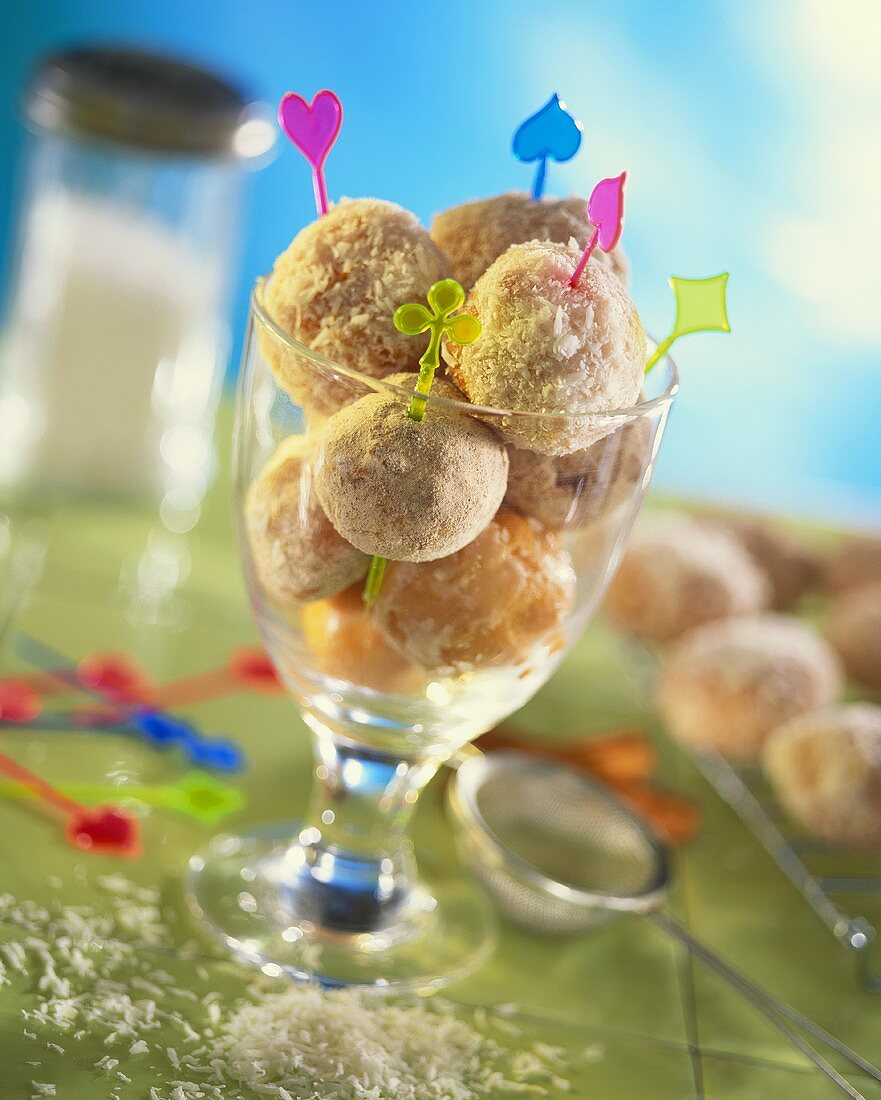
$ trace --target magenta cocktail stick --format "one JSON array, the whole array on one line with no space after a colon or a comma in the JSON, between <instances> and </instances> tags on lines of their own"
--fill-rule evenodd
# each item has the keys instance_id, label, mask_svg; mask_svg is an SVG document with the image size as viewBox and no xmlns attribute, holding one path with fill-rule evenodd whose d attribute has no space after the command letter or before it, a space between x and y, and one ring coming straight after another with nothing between
<instances>
[{"instance_id":1,"label":"magenta cocktail stick","mask_svg":"<svg viewBox=\"0 0 881 1100\"><path fill-rule=\"evenodd\" d=\"M602 179L595 185L587 204L587 213L589 222L594 228L594 232L569 281L569 285L573 288L577 286L595 248L599 245L602 251L607 253L613 250L619 241L623 229L624 209L623 193L626 176L626 170L617 177Z\"/></svg>"}]
</instances>

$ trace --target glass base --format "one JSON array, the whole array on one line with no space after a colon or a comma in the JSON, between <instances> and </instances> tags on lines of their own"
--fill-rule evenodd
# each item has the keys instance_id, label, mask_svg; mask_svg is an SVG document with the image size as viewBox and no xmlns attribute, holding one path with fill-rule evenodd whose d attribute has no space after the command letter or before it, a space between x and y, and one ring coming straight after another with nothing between
<instances>
[{"instance_id":1,"label":"glass base","mask_svg":"<svg viewBox=\"0 0 881 1100\"><path fill-rule=\"evenodd\" d=\"M442 987L474 970L486 959L494 946L496 922L492 906L476 884L448 877L417 884L390 924L363 932L326 929L296 911L296 893L289 888L297 828L288 823L241 836L217 836L205 852L191 858L185 882L187 902L202 927L236 957L272 976L286 975L295 980L318 982L329 987L363 985L394 992L425 991Z\"/></svg>"}]
</instances>

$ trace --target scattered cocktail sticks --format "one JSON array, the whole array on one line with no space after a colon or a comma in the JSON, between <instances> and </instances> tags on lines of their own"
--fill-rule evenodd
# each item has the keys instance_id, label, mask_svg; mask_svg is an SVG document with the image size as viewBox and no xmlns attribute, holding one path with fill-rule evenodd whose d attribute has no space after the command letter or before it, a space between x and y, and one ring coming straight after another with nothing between
<instances>
[{"instance_id":1,"label":"scattered cocktail sticks","mask_svg":"<svg viewBox=\"0 0 881 1100\"><path fill-rule=\"evenodd\" d=\"M420 368L413 396L408 407L407 416L418 422L422 421L435 374L440 364L440 347L443 336L457 344L469 344L480 338L481 328L479 319L471 314L457 312L465 302L465 291L455 279L445 279L432 284L427 293L428 308L420 303L404 303L396 309L392 319L396 329L404 335L415 336L430 332L430 338L425 351L418 361ZM364 589L364 599L369 608L379 594L386 566L386 558L372 556Z\"/></svg>"},{"instance_id":2,"label":"scattered cocktail sticks","mask_svg":"<svg viewBox=\"0 0 881 1100\"><path fill-rule=\"evenodd\" d=\"M674 291L676 302L676 316L673 329L669 336L659 344L648 360L645 369L646 375L670 349L674 342L682 336L697 332L716 331L731 332L727 311L727 285L729 273L725 272L715 276L699 279L689 279L672 276L669 281Z\"/></svg>"},{"instance_id":3,"label":"scattered cocktail sticks","mask_svg":"<svg viewBox=\"0 0 881 1100\"><path fill-rule=\"evenodd\" d=\"M278 110L278 122L284 133L306 159L312 170L313 185L317 214L321 216L327 213L329 207L324 167L326 159L340 132L343 118L343 110L340 100L332 91L325 89L317 93L310 104L296 93L288 92L281 99Z\"/></svg>"},{"instance_id":4,"label":"scattered cocktail sticks","mask_svg":"<svg viewBox=\"0 0 881 1100\"><path fill-rule=\"evenodd\" d=\"M179 749L196 765L230 772L241 771L246 763L241 750L232 740L206 737L190 723L180 720L144 702L140 688L130 688L126 676L118 676L119 668L111 668L112 675L107 676L107 664L103 664L104 674L80 679L78 666L66 661L60 654L31 636L20 634L16 642L16 651L27 661L40 667L42 671L110 706L96 710L78 712L77 725L69 728L101 728L110 727L136 733L154 745Z\"/></svg>"},{"instance_id":5,"label":"scattered cocktail sticks","mask_svg":"<svg viewBox=\"0 0 881 1100\"><path fill-rule=\"evenodd\" d=\"M538 162L532 188L532 199L539 200L542 196L545 188L547 160L552 159L557 162L564 162L574 157L581 145L583 134L583 125L569 113L564 103L555 92L546 104L537 112L528 118L519 126L514 135L512 146L514 156L522 162Z\"/></svg>"},{"instance_id":6,"label":"scattered cocktail sticks","mask_svg":"<svg viewBox=\"0 0 881 1100\"><path fill-rule=\"evenodd\" d=\"M245 797L240 791L221 782L205 772L192 770L174 784L109 786L105 784L67 783L57 785L57 792L67 798L86 804L103 804L111 797L121 801L132 800L150 807L173 811L192 818L204 824L214 825L245 806ZM0 796L28 800L38 797L33 788L18 781L0 782Z\"/></svg>"},{"instance_id":7,"label":"scattered cocktail sticks","mask_svg":"<svg viewBox=\"0 0 881 1100\"><path fill-rule=\"evenodd\" d=\"M284 689L272 661L261 647L243 646L232 651L227 661L222 667L167 683L158 688L154 700L156 705L166 710L219 698L225 695L243 691L251 691L259 694L274 695L284 694Z\"/></svg>"},{"instance_id":8,"label":"scattered cocktail sticks","mask_svg":"<svg viewBox=\"0 0 881 1100\"><path fill-rule=\"evenodd\" d=\"M571 288L577 286L595 248L599 246L602 251L608 253L612 251L619 242L623 228L624 214L624 188L626 177L626 171L617 176L600 180L595 186L587 203L587 215L589 223L594 227L594 231L574 271L569 283Z\"/></svg>"},{"instance_id":9,"label":"scattered cocktail sticks","mask_svg":"<svg viewBox=\"0 0 881 1100\"><path fill-rule=\"evenodd\" d=\"M7 755L0 752L0 773L29 791L34 797L61 812L66 817L65 836L69 843L83 851L135 857L140 854L140 829L136 819L116 807L105 805L90 808L69 796Z\"/></svg>"}]
</instances>

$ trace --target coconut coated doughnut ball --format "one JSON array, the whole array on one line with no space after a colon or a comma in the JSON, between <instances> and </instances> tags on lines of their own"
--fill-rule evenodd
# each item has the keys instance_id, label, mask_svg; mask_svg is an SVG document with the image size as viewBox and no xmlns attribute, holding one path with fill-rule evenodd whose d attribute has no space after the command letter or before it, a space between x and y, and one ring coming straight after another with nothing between
<instances>
[{"instance_id":1,"label":"coconut coated doughnut ball","mask_svg":"<svg viewBox=\"0 0 881 1100\"><path fill-rule=\"evenodd\" d=\"M329 676L375 690L399 694L419 691L424 686L425 675L389 646L377 629L372 617L366 611L362 596L364 586L360 583L329 599L312 602L302 607L301 620L304 636L319 670Z\"/></svg>"},{"instance_id":2,"label":"coconut coated doughnut ball","mask_svg":"<svg viewBox=\"0 0 881 1100\"><path fill-rule=\"evenodd\" d=\"M246 529L256 576L264 591L282 607L332 596L366 575L369 559L338 534L325 515L314 490L312 460L315 443L313 437L293 436L283 441L247 492L245 503Z\"/></svg>"},{"instance_id":3,"label":"coconut coated doughnut ball","mask_svg":"<svg viewBox=\"0 0 881 1100\"><path fill-rule=\"evenodd\" d=\"M430 403L420 423L406 416L407 404L393 395L371 394L336 412L322 431L314 479L320 502L338 533L364 553L404 561L426 561L452 554L473 540L489 524L502 502L507 485L508 457L502 442L481 420Z\"/></svg>"},{"instance_id":4,"label":"coconut coated doughnut ball","mask_svg":"<svg viewBox=\"0 0 881 1100\"><path fill-rule=\"evenodd\" d=\"M651 426L645 420L636 420L587 448L567 455L555 457L509 446L510 469L505 504L523 514L533 516L552 529L585 527L612 511L627 498L641 480L650 457Z\"/></svg>"},{"instance_id":5,"label":"coconut coated doughnut ball","mask_svg":"<svg viewBox=\"0 0 881 1100\"><path fill-rule=\"evenodd\" d=\"M654 642L669 642L702 623L731 616L752 614L767 607L770 594L768 583L741 545L725 531L682 514L664 513L645 517L632 537L605 599L605 611L615 625L629 635Z\"/></svg>"},{"instance_id":6,"label":"coconut coated doughnut ball","mask_svg":"<svg viewBox=\"0 0 881 1100\"><path fill-rule=\"evenodd\" d=\"M782 805L793 818L813 835L834 842L862 849L881 851L881 707L864 703L826 709L794 719L772 733L763 751L763 766L769 781Z\"/></svg>"},{"instance_id":7,"label":"coconut coated doughnut ball","mask_svg":"<svg viewBox=\"0 0 881 1100\"><path fill-rule=\"evenodd\" d=\"M827 563L826 580L828 587L835 591L841 591L874 581L881 582L881 537L872 535L858 535L847 538Z\"/></svg>"},{"instance_id":8,"label":"coconut coated doughnut ball","mask_svg":"<svg viewBox=\"0 0 881 1100\"><path fill-rule=\"evenodd\" d=\"M398 332L393 325L394 310L404 302L422 300L431 284L450 275L448 263L414 215L392 202L367 198L342 201L304 228L277 260L264 295L265 308L276 323L299 342L333 362L377 378L411 368L423 350L415 340ZM329 412L364 392L352 384L322 373L264 331L261 348L280 385L297 403Z\"/></svg>"},{"instance_id":9,"label":"coconut coated doughnut ball","mask_svg":"<svg viewBox=\"0 0 881 1100\"><path fill-rule=\"evenodd\" d=\"M629 408L639 401L646 363L645 338L637 312L621 281L600 264L589 263L577 287L567 285L581 254L576 248L534 241L510 247L478 280L467 297L464 310L479 317L483 328L480 339L469 345L444 344L449 376L473 404L536 414L560 414L579 419L505 417L498 425L508 443L549 455L564 455L586 448L619 425L589 414Z\"/></svg>"},{"instance_id":10,"label":"coconut coated doughnut ball","mask_svg":"<svg viewBox=\"0 0 881 1100\"><path fill-rule=\"evenodd\" d=\"M827 636L840 656L849 676L860 684L881 691L881 581L846 590L833 601L830 607L826 627Z\"/></svg>"},{"instance_id":11,"label":"coconut coated doughnut ball","mask_svg":"<svg viewBox=\"0 0 881 1100\"><path fill-rule=\"evenodd\" d=\"M670 653L659 678L657 697L660 712L673 737L694 749L711 748L734 760L751 760L757 756L771 731L792 719L833 703L841 688L841 674L834 653L825 641L796 619L778 614L724 620L705 624L684 636Z\"/></svg>"},{"instance_id":12,"label":"coconut coated doughnut ball","mask_svg":"<svg viewBox=\"0 0 881 1100\"><path fill-rule=\"evenodd\" d=\"M440 674L523 663L539 643L558 644L560 633L574 602L575 577L569 557L554 534L533 520L503 509L476 539L454 555L422 564L390 563L373 611L379 631L398 652L425 669Z\"/></svg>"},{"instance_id":13,"label":"coconut coated doughnut ball","mask_svg":"<svg viewBox=\"0 0 881 1100\"><path fill-rule=\"evenodd\" d=\"M558 198L547 196L535 201L527 192L512 192L455 206L437 215L432 222L431 237L453 265L454 277L468 290L496 259L512 245L534 240L567 245L574 242L579 251L583 251L594 231L587 219L587 201L577 196ZM620 246L609 254L596 249L590 263L598 262L612 271L627 285L628 264Z\"/></svg>"}]
</instances>

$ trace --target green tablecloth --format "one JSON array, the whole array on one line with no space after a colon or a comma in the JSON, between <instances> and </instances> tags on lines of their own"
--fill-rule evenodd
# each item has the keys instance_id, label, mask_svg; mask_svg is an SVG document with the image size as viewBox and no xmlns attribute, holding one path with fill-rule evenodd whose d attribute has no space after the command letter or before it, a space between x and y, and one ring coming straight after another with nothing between
<instances>
[{"instance_id":1,"label":"green tablecloth","mask_svg":"<svg viewBox=\"0 0 881 1100\"><path fill-rule=\"evenodd\" d=\"M479 973L448 990L447 997L466 1006L516 1004L515 1020L530 1037L566 1047L573 1096L665 1099L696 1096L686 1019L692 1002L706 1097L830 1097L836 1091L726 988L645 922L629 917L581 939L545 941L504 927L497 951ZM700 804L704 824L697 840L676 857L677 883L671 905L692 929L754 977L876 1061L881 1059L881 999L857 988L851 961L760 847L677 750L670 748L647 709L645 673L626 648L595 624L552 681L515 719L521 728L558 737L633 722L645 725L660 746L662 783L691 794ZM145 533L144 519L87 507L56 519L44 575L17 625L72 657L107 649L130 649L159 681L221 665L232 648L254 638L233 544L227 479L223 476L208 497L199 531L191 540L194 570L183 588L180 629L129 626L111 597L121 558L137 552ZM57 827L24 804L0 800L0 891L24 898L103 904L74 869L84 867L89 877L118 868L138 883L160 885L181 942L194 934L180 902L179 875L190 852L205 845L210 829L170 814L155 811L144 823L144 857L132 864L76 854L60 840ZM304 807L310 776L308 739L294 706L287 699L240 694L191 708L202 729L234 735L245 746L253 765L240 782L250 801L232 827L297 816ZM24 1037L20 1011L34 1002L25 982L0 989L0 1097L29 1097L31 1080L56 1082L62 1100L111 1096L111 1084L92 1064L108 1052L97 1038L66 1044L64 1056ZM172 780L180 773L180 762L120 735L4 732L3 748L51 779L100 780L122 768L145 782ZM232 1004L242 985L241 972L219 956L203 963L176 957L173 943L160 962L183 985L202 992L215 987ZM418 813L417 839L435 860L456 866L436 789L431 789ZM133 1084L121 1086L120 1095L146 1099L168 1070L151 1058L114 1054ZM881 1096L881 1088L861 1080L866 1096ZM0 943L16 932L0 925ZM51 875L64 881L61 889L49 884Z\"/></svg>"}]
</instances>

